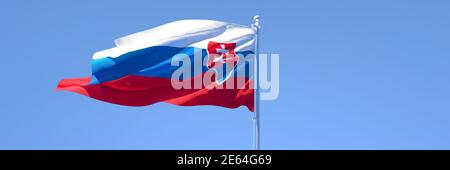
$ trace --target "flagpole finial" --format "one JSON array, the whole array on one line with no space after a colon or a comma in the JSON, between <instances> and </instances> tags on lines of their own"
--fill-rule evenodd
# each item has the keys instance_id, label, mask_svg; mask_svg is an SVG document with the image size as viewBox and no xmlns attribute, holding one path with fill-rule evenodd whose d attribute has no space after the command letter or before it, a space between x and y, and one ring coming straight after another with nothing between
<instances>
[{"instance_id":1,"label":"flagpole finial","mask_svg":"<svg viewBox=\"0 0 450 170\"><path fill-rule=\"evenodd\" d=\"M256 15L253 17L254 23L253 25L255 29L259 29L260 27L260 16L258 15Z\"/></svg>"},{"instance_id":2,"label":"flagpole finial","mask_svg":"<svg viewBox=\"0 0 450 170\"><path fill-rule=\"evenodd\" d=\"M259 15L255 15L253 19L256 20L257 20L261 17Z\"/></svg>"}]
</instances>

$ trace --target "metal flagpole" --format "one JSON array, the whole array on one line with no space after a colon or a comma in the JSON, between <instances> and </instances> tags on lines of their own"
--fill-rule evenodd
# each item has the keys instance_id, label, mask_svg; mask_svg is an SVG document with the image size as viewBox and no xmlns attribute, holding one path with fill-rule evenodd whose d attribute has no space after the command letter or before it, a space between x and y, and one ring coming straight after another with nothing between
<instances>
[{"instance_id":1,"label":"metal flagpole","mask_svg":"<svg viewBox=\"0 0 450 170\"><path fill-rule=\"evenodd\" d=\"M253 17L254 23L253 25L252 23L252 28L256 31L255 44L255 53L254 74L254 88L255 92L254 99L255 104L254 102L255 111L253 116L254 132L254 149L256 150L260 150L260 125L259 121L260 115L260 104L259 73L259 41L260 17L261 16L257 15Z\"/></svg>"}]
</instances>

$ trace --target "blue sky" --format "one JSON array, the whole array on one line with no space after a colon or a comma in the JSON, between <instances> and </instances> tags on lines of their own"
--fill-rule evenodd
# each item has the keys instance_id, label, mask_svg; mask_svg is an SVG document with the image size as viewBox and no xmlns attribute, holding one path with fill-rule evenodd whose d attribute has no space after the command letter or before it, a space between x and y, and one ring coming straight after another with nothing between
<instances>
[{"instance_id":1,"label":"blue sky","mask_svg":"<svg viewBox=\"0 0 450 170\"><path fill-rule=\"evenodd\" d=\"M244 107L233 109L209 106L183 107L161 103L144 107L125 107L102 102L69 92L55 92L56 83L63 78L90 76L90 60L94 52L112 47L115 38L180 19L212 19L250 25L255 14L261 14L261 52L280 54L280 95L277 101L262 101L261 106L261 149L450 149L450 6L450 2L442 0L418 1L397 0L355 1L268 1L251 2L243 1L124 1L120 2L100 1L44 1L5 1L0 3L1 38L0 43L2 81L0 85L0 149L252 149L252 128L251 113Z\"/></svg>"}]
</instances>

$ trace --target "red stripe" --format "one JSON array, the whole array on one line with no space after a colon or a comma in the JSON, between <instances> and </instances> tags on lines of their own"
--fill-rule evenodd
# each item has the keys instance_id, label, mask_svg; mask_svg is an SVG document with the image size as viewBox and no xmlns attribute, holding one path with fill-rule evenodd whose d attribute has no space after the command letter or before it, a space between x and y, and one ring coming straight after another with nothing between
<instances>
[{"instance_id":1,"label":"red stripe","mask_svg":"<svg viewBox=\"0 0 450 170\"><path fill-rule=\"evenodd\" d=\"M89 84L91 77L85 78L64 79L60 81L57 87L57 90L65 90L74 92L93 98L103 101L121 105L132 106L144 106L153 104L159 102L165 102L182 106L209 105L214 105L229 108L236 108L242 106L246 106L250 111L254 112L254 90L249 88L253 83L253 81L245 78L246 85L244 89L219 89L215 88L211 89L204 88L200 89L181 89L177 90L172 87L170 79L142 76L131 75L109 82L98 84ZM235 78L235 82L239 81L240 78Z\"/></svg>"}]
</instances>

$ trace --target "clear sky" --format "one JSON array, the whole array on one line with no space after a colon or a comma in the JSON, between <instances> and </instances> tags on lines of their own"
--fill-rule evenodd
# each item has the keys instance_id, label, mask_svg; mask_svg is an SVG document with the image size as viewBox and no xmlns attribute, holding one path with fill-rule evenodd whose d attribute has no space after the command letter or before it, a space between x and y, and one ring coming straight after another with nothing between
<instances>
[{"instance_id":1,"label":"clear sky","mask_svg":"<svg viewBox=\"0 0 450 170\"><path fill-rule=\"evenodd\" d=\"M58 81L63 78L85 77L90 75L90 62L93 53L114 46L113 39L132 33L180 19L211 19L250 25L255 14L261 14L261 52L280 54L280 95L277 101L262 101L261 106L261 149L450 149L450 2L443 0L414 1L408 0L344 1L248 1L144 1L129 0L120 2L102 1L4 1L0 2L0 50L2 79L0 85L0 149L252 149L252 128L251 113L244 107L233 109L210 106L183 107L162 103L144 107L127 107L106 103L68 92L54 92Z\"/></svg>"}]
</instances>

